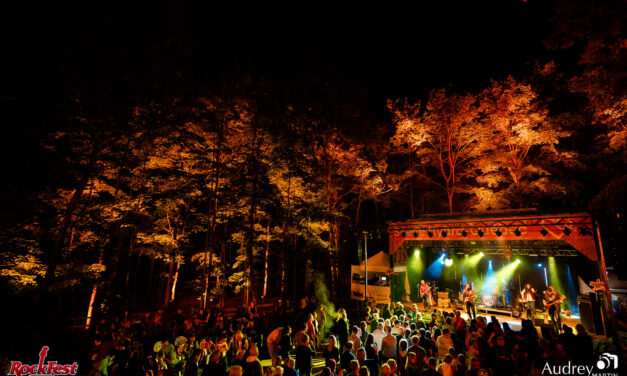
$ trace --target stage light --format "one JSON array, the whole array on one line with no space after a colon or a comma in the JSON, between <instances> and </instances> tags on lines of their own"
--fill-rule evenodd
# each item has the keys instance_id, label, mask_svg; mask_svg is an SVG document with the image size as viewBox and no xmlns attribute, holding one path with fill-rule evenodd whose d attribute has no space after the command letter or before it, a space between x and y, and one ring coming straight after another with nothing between
<instances>
[{"instance_id":1,"label":"stage light","mask_svg":"<svg viewBox=\"0 0 627 376\"><path fill-rule=\"evenodd\" d=\"M501 269L494 273L495 278L499 281L506 283L514 276L514 272L519 265L520 263L520 259L516 259L515 261L503 266Z\"/></svg>"},{"instance_id":2,"label":"stage light","mask_svg":"<svg viewBox=\"0 0 627 376\"><path fill-rule=\"evenodd\" d=\"M442 231L441 234L441 235L443 238L447 237L447 232L446 231Z\"/></svg>"},{"instance_id":3,"label":"stage light","mask_svg":"<svg viewBox=\"0 0 627 376\"><path fill-rule=\"evenodd\" d=\"M584 236L589 235L591 235L591 232L589 228L587 227L580 227L579 230L580 235Z\"/></svg>"},{"instance_id":4,"label":"stage light","mask_svg":"<svg viewBox=\"0 0 627 376\"><path fill-rule=\"evenodd\" d=\"M497 229L496 234L499 238L502 234L502 232L501 231Z\"/></svg>"},{"instance_id":5,"label":"stage light","mask_svg":"<svg viewBox=\"0 0 627 376\"><path fill-rule=\"evenodd\" d=\"M414 256L417 257L419 257L420 253L420 250L415 250L414 252Z\"/></svg>"},{"instance_id":6,"label":"stage light","mask_svg":"<svg viewBox=\"0 0 627 376\"><path fill-rule=\"evenodd\" d=\"M447 258L444 263L447 267L452 265L453 264L453 260L451 258Z\"/></svg>"},{"instance_id":7,"label":"stage light","mask_svg":"<svg viewBox=\"0 0 627 376\"><path fill-rule=\"evenodd\" d=\"M560 293L565 291L563 287L562 280L560 277L562 270L562 266L558 267L555 257L552 256L548 258L548 268L549 276L548 280L550 284L554 286Z\"/></svg>"},{"instance_id":8,"label":"stage light","mask_svg":"<svg viewBox=\"0 0 627 376\"><path fill-rule=\"evenodd\" d=\"M481 252L480 251L479 256L483 257L484 256L484 252Z\"/></svg>"},{"instance_id":9,"label":"stage light","mask_svg":"<svg viewBox=\"0 0 627 376\"><path fill-rule=\"evenodd\" d=\"M521 236L521 232L517 227L514 232L515 235L517 236Z\"/></svg>"},{"instance_id":10,"label":"stage light","mask_svg":"<svg viewBox=\"0 0 627 376\"><path fill-rule=\"evenodd\" d=\"M415 230L413 233L413 237L416 238L418 238L418 234Z\"/></svg>"},{"instance_id":11,"label":"stage light","mask_svg":"<svg viewBox=\"0 0 627 376\"><path fill-rule=\"evenodd\" d=\"M567 236L569 236L571 234L571 230L567 227L566 226L563 230L563 233Z\"/></svg>"},{"instance_id":12,"label":"stage light","mask_svg":"<svg viewBox=\"0 0 627 376\"><path fill-rule=\"evenodd\" d=\"M542 268L543 266L543 264L542 263L538 263L536 266L539 268Z\"/></svg>"},{"instance_id":13,"label":"stage light","mask_svg":"<svg viewBox=\"0 0 627 376\"><path fill-rule=\"evenodd\" d=\"M482 230L478 230L478 235L479 237L483 237L484 236L484 232Z\"/></svg>"},{"instance_id":14,"label":"stage light","mask_svg":"<svg viewBox=\"0 0 627 376\"><path fill-rule=\"evenodd\" d=\"M428 230L427 234L429 238L432 238L434 236L433 232L429 231Z\"/></svg>"},{"instance_id":15,"label":"stage light","mask_svg":"<svg viewBox=\"0 0 627 376\"><path fill-rule=\"evenodd\" d=\"M401 234L402 238L405 238L406 237L406 233L403 231Z\"/></svg>"},{"instance_id":16,"label":"stage light","mask_svg":"<svg viewBox=\"0 0 627 376\"><path fill-rule=\"evenodd\" d=\"M480 252L473 255L466 260L464 261L467 266L472 268L476 267L476 266L483 257L484 257L484 253L482 252Z\"/></svg>"},{"instance_id":17,"label":"stage light","mask_svg":"<svg viewBox=\"0 0 627 376\"><path fill-rule=\"evenodd\" d=\"M462 237L466 237L467 235L467 233L464 229L461 233Z\"/></svg>"},{"instance_id":18,"label":"stage light","mask_svg":"<svg viewBox=\"0 0 627 376\"><path fill-rule=\"evenodd\" d=\"M541 228L543 229L539 232L543 235L541 236L546 236L548 235L548 231L544 228Z\"/></svg>"}]
</instances>

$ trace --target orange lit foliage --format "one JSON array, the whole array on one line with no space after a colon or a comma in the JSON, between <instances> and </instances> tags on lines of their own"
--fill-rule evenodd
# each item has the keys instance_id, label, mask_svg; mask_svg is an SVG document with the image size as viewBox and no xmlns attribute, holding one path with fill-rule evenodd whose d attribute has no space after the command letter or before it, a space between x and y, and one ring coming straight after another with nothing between
<instances>
[{"instance_id":1,"label":"orange lit foliage","mask_svg":"<svg viewBox=\"0 0 627 376\"><path fill-rule=\"evenodd\" d=\"M517 81L512 76L502 81L492 81L490 85L481 95L481 104L485 125L491 130L489 138L484 139L486 152L478 165L482 172L476 179L481 184L475 191L475 208L483 210L523 205L523 196L536 191L546 193L562 192L563 188L553 179L548 178L551 174L546 166L555 162L560 158L556 146L561 138L570 134L561 130L557 124L549 119L548 112L539 100L531 86Z\"/></svg>"},{"instance_id":2,"label":"orange lit foliage","mask_svg":"<svg viewBox=\"0 0 627 376\"><path fill-rule=\"evenodd\" d=\"M391 141L395 146L405 148L415 155L417 160L435 169L441 178L428 179L441 187L445 191L448 202L449 211L453 213L455 193L469 193L470 188L464 184L474 176L477 159L484 153L485 142L481 142L489 136L479 119L479 110L476 97L469 95L464 95L453 93L448 93L443 89L431 91L426 107L422 109L419 103L409 103L405 100L389 101L388 106L393 115L393 120L396 125L396 132Z\"/></svg>"}]
</instances>

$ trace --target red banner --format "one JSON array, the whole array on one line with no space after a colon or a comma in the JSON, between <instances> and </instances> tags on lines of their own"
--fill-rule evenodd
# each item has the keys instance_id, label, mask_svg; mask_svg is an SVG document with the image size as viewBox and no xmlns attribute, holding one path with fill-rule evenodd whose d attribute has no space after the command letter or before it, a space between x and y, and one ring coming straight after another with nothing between
<instances>
[{"instance_id":1,"label":"red banner","mask_svg":"<svg viewBox=\"0 0 627 376\"><path fill-rule=\"evenodd\" d=\"M416 220L392 223L389 226L390 239L389 250L390 255L394 254L403 242L412 240L423 241L444 241L449 240L464 241L527 240L548 241L562 240L567 243L593 261L598 260L595 242L593 236L593 223L591 217L587 214L566 214L562 215L541 215L513 217L420 221Z\"/></svg>"}]
</instances>

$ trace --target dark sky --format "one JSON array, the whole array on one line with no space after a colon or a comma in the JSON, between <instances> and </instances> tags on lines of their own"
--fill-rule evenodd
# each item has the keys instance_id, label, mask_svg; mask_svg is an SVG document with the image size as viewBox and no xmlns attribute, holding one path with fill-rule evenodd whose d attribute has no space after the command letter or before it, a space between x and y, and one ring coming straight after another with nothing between
<instances>
[{"instance_id":1,"label":"dark sky","mask_svg":"<svg viewBox=\"0 0 627 376\"><path fill-rule=\"evenodd\" d=\"M62 90L64 81L81 79L121 85L123 92L133 86L158 85L163 89L178 87L176 80L202 87L246 74L269 76L289 81L297 77L304 79L342 80L362 85L376 101L401 96L419 97L431 88L451 85L463 89L478 89L484 86L489 78L520 72L525 62L547 58L541 42L549 28L551 2L543 0L519 1L435 1L379 2L371 5L367 2L241 1L158 1L56 2L40 8L29 4L5 13L3 37L11 57L8 61L9 86L15 95L29 95L28 90Z\"/></svg>"}]
</instances>

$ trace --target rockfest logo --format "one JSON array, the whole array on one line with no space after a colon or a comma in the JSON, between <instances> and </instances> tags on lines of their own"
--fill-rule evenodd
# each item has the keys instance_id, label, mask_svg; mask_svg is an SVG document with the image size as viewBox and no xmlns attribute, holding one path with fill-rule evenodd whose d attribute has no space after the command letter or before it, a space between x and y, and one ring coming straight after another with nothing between
<instances>
[{"instance_id":1,"label":"rockfest logo","mask_svg":"<svg viewBox=\"0 0 627 376\"><path fill-rule=\"evenodd\" d=\"M579 365L573 364L570 360L567 364L561 365L555 365L551 366L547 362L542 370L542 375L577 375L600 376L618 376L619 361L617 355L606 353L600 355L599 359L596 363L596 371L594 365Z\"/></svg>"},{"instance_id":2,"label":"rockfest logo","mask_svg":"<svg viewBox=\"0 0 627 376\"><path fill-rule=\"evenodd\" d=\"M56 361L50 361L45 364L45 359L47 356L49 350L49 346L43 346L39 354L39 360L38 364L32 365L23 364L19 361L12 361L8 375L9 376L24 376L39 375L43 376L50 375L77 375L78 367L77 361L70 365L64 365L60 364Z\"/></svg>"}]
</instances>

